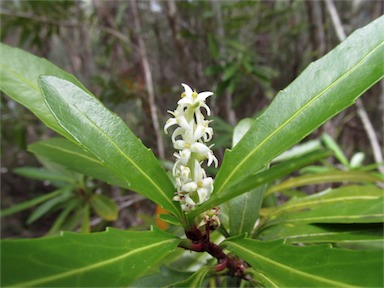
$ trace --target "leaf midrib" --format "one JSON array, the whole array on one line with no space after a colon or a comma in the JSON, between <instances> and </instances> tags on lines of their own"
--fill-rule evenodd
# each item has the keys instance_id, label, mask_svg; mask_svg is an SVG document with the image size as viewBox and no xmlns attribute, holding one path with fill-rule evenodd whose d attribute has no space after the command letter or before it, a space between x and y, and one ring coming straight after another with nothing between
<instances>
[{"instance_id":1,"label":"leaf midrib","mask_svg":"<svg viewBox=\"0 0 384 288\"><path fill-rule=\"evenodd\" d=\"M223 190L223 187L231 180L233 176L248 159L254 154L267 142L276 134L286 126L301 113L311 106L312 103L316 101L324 94L340 82L360 66L362 62L363 62L379 48L384 44L384 40L375 47L366 55L352 67L343 74L332 83L320 92L296 112L284 122L276 129L270 134L257 146L247 155L242 159L239 163L226 178L220 188L215 192L218 193Z\"/></svg>"},{"instance_id":2,"label":"leaf midrib","mask_svg":"<svg viewBox=\"0 0 384 288\"><path fill-rule=\"evenodd\" d=\"M8 67L8 66L1 64L0 63L0 67L1 67L6 71L12 74L22 82L23 82L27 85L31 87L32 89L38 91L36 92L40 92L39 88L21 74L16 72Z\"/></svg>"},{"instance_id":3,"label":"leaf midrib","mask_svg":"<svg viewBox=\"0 0 384 288\"><path fill-rule=\"evenodd\" d=\"M307 222L309 221L313 223L313 221L320 220L320 221L327 220L340 219L338 220L347 219L351 219L349 220L356 219L363 219L369 217L371 217L367 220L371 220L372 217L380 219L384 218L384 214L366 214L364 215L356 215L342 216L338 215L332 216L326 216L310 217L294 219L282 219L282 221L271 222L270 225L266 225L265 227L268 227L273 224L279 223L290 222L288 223L295 222ZM344 222L339 222L342 223Z\"/></svg>"},{"instance_id":4,"label":"leaf midrib","mask_svg":"<svg viewBox=\"0 0 384 288\"><path fill-rule=\"evenodd\" d=\"M69 105L75 109L79 114L83 115L94 128L101 133L101 135L109 141L123 157L127 160L154 186L160 193L167 201L171 206L175 207L174 204L159 186L138 166L137 165L131 158L127 156L113 140L97 125L85 114L68 100L64 98L60 98L62 99ZM77 139L77 137L71 132L67 129L63 127L68 133ZM87 95L89 95L83 91L81 91ZM122 175L123 179L127 179ZM132 185L128 182L129 186L131 186ZM114 168L113 170L118 173ZM56 112L52 114L56 115ZM176 211L177 213L177 209L173 209ZM70 83L73 85L75 84ZM113 114L112 117L114 117Z\"/></svg>"},{"instance_id":5,"label":"leaf midrib","mask_svg":"<svg viewBox=\"0 0 384 288\"><path fill-rule=\"evenodd\" d=\"M144 252L145 250L152 249L158 246L162 246L175 241L175 239L167 240L149 245L141 248L138 248L132 251L130 251L122 255L90 265L84 267L69 271L46 277L34 280L21 283L17 283L11 286L28 287L35 286L61 279L84 273L94 269L97 269L104 266L109 265L115 262L117 262L135 254Z\"/></svg>"},{"instance_id":6,"label":"leaf midrib","mask_svg":"<svg viewBox=\"0 0 384 288\"><path fill-rule=\"evenodd\" d=\"M291 268L291 267L281 263L275 261L256 253L251 250L247 249L240 245L234 242L230 242L229 245L236 246L237 248L238 249L250 254L255 258L261 259L261 260L276 266L284 270L286 270L292 273L309 279L310 280L317 280L318 282L322 282L328 285L331 285L331 287L355 287L357 286L348 285L344 283L332 280L327 279L316 275L301 271L300 270Z\"/></svg>"},{"instance_id":7,"label":"leaf midrib","mask_svg":"<svg viewBox=\"0 0 384 288\"><path fill-rule=\"evenodd\" d=\"M62 147L56 146L46 143L41 142L40 145L43 146L54 149L60 151L64 152L65 153L73 155L80 158L83 158L90 161L91 162L93 162L102 166L104 166L101 162L93 158L87 156L83 154L78 153L72 150L69 150Z\"/></svg>"},{"instance_id":8,"label":"leaf midrib","mask_svg":"<svg viewBox=\"0 0 384 288\"><path fill-rule=\"evenodd\" d=\"M295 209L303 207L304 208L310 208L310 205L316 204L320 204L337 202L346 201L367 200L374 200L380 198L380 196L344 196L340 197L336 197L328 199L317 199L310 201L305 201L297 203L288 204L288 203L283 206L282 206L270 214L273 215L292 209L295 210Z\"/></svg>"},{"instance_id":9,"label":"leaf midrib","mask_svg":"<svg viewBox=\"0 0 384 288\"><path fill-rule=\"evenodd\" d=\"M248 204L249 200L248 202L249 194L250 192L244 194L245 200L244 198L245 202L244 209L242 211L241 218L240 227L238 231L241 233L243 233L243 229L245 221L246 216L246 212Z\"/></svg>"}]
</instances>

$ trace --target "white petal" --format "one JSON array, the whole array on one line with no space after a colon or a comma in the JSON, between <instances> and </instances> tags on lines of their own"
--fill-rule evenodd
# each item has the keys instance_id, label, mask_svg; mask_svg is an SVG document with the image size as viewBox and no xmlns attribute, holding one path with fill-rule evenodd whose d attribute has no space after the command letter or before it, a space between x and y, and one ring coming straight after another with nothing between
<instances>
[{"instance_id":1,"label":"white petal","mask_svg":"<svg viewBox=\"0 0 384 288\"><path fill-rule=\"evenodd\" d=\"M176 137L180 135L184 135L183 134L185 131L186 130L180 127L179 127L177 128L176 128L172 135L172 142L175 142L176 141Z\"/></svg>"},{"instance_id":2,"label":"white petal","mask_svg":"<svg viewBox=\"0 0 384 288\"><path fill-rule=\"evenodd\" d=\"M167 135L167 129L172 126L176 124L178 124L175 118L171 118L166 121L166 125L164 127L164 131Z\"/></svg>"},{"instance_id":3,"label":"white petal","mask_svg":"<svg viewBox=\"0 0 384 288\"><path fill-rule=\"evenodd\" d=\"M210 194L213 190L213 179L210 177L203 179L203 182L202 180L205 189L207 190L208 194Z\"/></svg>"},{"instance_id":4,"label":"white petal","mask_svg":"<svg viewBox=\"0 0 384 288\"><path fill-rule=\"evenodd\" d=\"M185 149L180 152L180 156L181 156L179 160L182 165L187 165L188 162L191 154L191 150L189 149Z\"/></svg>"},{"instance_id":5,"label":"white petal","mask_svg":"<svg viewBox=\"0 0 384 288\"><path fill-rule=\"evenodd\" d=\"M208 191L204 188L199 188L197 191L199 198L199 204L201 204L207 200L208 198Z\"/></svg>"},{"instance_id":6,"label":"white petal","mask_svg":"<svg viewBox=\"0 0 384 288\"><path fill-rule=\"evenodd\" d=\"M206 98L214 94L215 93L211 92L207 91L208 92L203 92L199 93L197 99L200 101L205 101Z\"/></svg>"},{"instance_id":7,"label":"white petal","mask_svg":"<svg viewBox=\"0 0 384 288\"><path fill-rule=\"evenodd\" d=\"M185 197L185 202L193 207L194 206L197 204L187 195Z\"/></svg>"},{"instance_id":8,"label":"white petal","mask_svg":"<svg viewBox=\"0 0 384 288\"><path fill-rule=\"evenodd\" d=\"M184 108L184 107L192 105L194 101L193 100L191 96L189 97L187 97L187 96L183 98L178 101L177 103L180 107Z\"/></svg>"},{"instance_id":9,"label":"white petal","mask_svg":"<svg viewBox=\"0 0 384 288\"><path fill-rule=\"evenodd\" d=\"M182 83L181 85L183 86L186 94L186 97L191 97L193 92L191 88L186 84Z\"/></svg>"},{"instance_id":10,"label":"white petal","mask_svg":"<svg viewBox=\"0 0 384 288\"><path fill-rule=\"evenodd\" d=\"M208 142L212 140L213 134L213 129L211 127L207 127L205 130L204 138L203 136L205 142Z\"/></svg>"},{"instance_id":11,"label":"white petal","mask_svg":"<svg viewBox=\"0 0 384 288\"><path fill-rule=\"evenodd\" d=\"M193 137L193 141L196 141L205 135L206 127L204 125L200 124L201 125L197 125L196 129L195 129Z\"/></svg>"},{"instance_id":12,"label":"white petal","mask_svg":"<svg viewBox=\"0 0 384 288\"><path fill-rule=\"evenodd\" d=\"M181 126L180 127L184 128L186 130L192 129L191 128L188 122L185 117L186 116L180 116L176 118L177 123Z\"/></svg>"},{"instance_id":13,"label":"white petal","mask_svg":"<svg viewBox=\"0 0 384 288\"><path fill-rule=\"evenodd\" d=\"M186 204L182 204L181 207L183 211L188 212L195 206L193 204L193 206Z\"/></svg>"},{"instance_id":14,"label":"white petal","mask_svg":"<svg viewBox=\"0 0 384 288\"><path fill-rule=\"evenodd\" d=\"M186 182L186 180L190 179L189 174L190 176L190 168L182 165L181 164L180 169L181 177L184 182Z\"/></svg>"},{"instance_id":15,"label":"white petal","mask_svg":"<svg viewBox=\"0 0 384 288\"><path fill-rule=\"evenodd\" d=\"M196 109L198 110L195 110L195 114L196 122L197 124L201 124L207 121L204 119L204 115L201 113L200 109Z\"/></svg>"},{"instance_id":16,"label":"white petal","mask_svg":"<svg viewBox=\"0 0 384 288\"><path fill-rule=\"evenodd\" d=\"M195 159L194 172L194 180L195 182L199 182L202 181L204 174L203 176L203 171L204 171L201 166L199 162L196 160Z\"/></svg>"},{"instance_id":17,"label":"white petal","mask_svg":"<svg viewBox=\"0 0 384 288\"><path fill-rule=\"evenodd\" d=\"M174 196L172 200L175 201L180 201L181 199L181 197L177 195L178 196Z\"/></svg>"},{"instance_id":18,"label":"white petal","mask_svg":"<svg viewBox=\"0 0 384 288\"><path fill-rule=\"evenodd\" d=\"M205 108L207 112L207 116L210 116L211 112L209 107L204 103L201 103L200 106L201 107Z\"/></svg>"},{"instance_id":19,"label":"white petal","mask_svg":"<svg viewBox=\"0 0 384 288\"><path fill-rule=\"evenodd\" d=\"M213 161L215 164L216 169L218 165L218 161L217 159L213 154L211 150L208 154L208 162L207 164L209 167L212 163Z\"/></svg>"},{"instance_id":20,"label":"white petal","mask_svg":"<svg viewBox=\"0 0 384 288\"><path fill-rule=\"evenodd\" d=\"M206 145L202 143L197 142L192 144L190 150L193 152L198 153L204 155L206 155L210 150Z\"/></svg>"},{"instance_id":21,"label":"white petal","mask_svg":"<svg viewBox=\"0 0 384 288\"><path fill-rule=\"evenodd\" d=\"M183 140L176 140L174 143L174 148L179 150L183 150L185 148L186 142Z\"/></svg>"},{"instance_id":22,"label":"white petal","mask_svg":"<svg viewBox=\"0 0 384 288\"><path fill-rule=\"evenodd\" d=\"M197 190L197 184L195 182L191 182L189 183L188 183L182 186L181 190L189 193L193 192Z\"/></svg>"}]
</instances>

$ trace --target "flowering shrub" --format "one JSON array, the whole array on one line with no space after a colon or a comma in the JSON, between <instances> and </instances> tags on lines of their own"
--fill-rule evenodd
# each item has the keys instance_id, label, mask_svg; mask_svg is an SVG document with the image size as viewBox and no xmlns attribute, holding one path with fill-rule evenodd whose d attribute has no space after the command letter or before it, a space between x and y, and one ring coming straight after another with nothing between
<instances>
[{"instance_id":1,"label":"flowering shrub","mask_svg":"<svg viewBox=\"0 0 384 288\"><path fill-rule=\"evenodd\" d=\"M226 153L214 181L206 175L203 164L219 166L208 142L212 141L213 131L203 114L210 115L210 109L205 102L212 92L197 93L184 83L185 92L164 128L166 132L175 125L171 138L175 149L176 162L172 170L176 187L152 152L145 147L120 118L106 108L74 77L48 62L18 49L1 44L0 68L2 72L0 89L10 97L28 108L48 126L64 137L40 141L28 147L38 158L81 174L142 194L170 212L158 217L172 225L166 232L153 227L150 231L125 231L108 228L105 232L89 233L63 232L59 235L35 239L1 240L1 285L23 287L41 286L84 287L96 286L115 287L119 286L147 287L152 285L171 287L233 286L248 287L383 287L382 226L384 197L379 183L384 178L374 170L376 166L350 165L335 143L325 137L326 146L319 141L293 150L288 150L327 120L350 105L370 87L383 78L384 40L382 31L384 16L352 34L332 51L311 65L294 81L277 95L267 109L258 118L241 120L234 130L235 145ZM62 208L54 226L76 222L75 228L82 226L82 232L89 232L91 209L105 219L115 219L117 209L112 200L82 185L74 186L79 193L75 196L67 197L71 189L61 189L1 211L2 217L42 203L36 210L43 211L59 203ZM315 184L341 182L341 186L310 195L291 191L303 185ZM320 160L323 164L332 153L345 165L341 170L326 164L319 172L300 175L301 168L311 169ZM290 200L279 205L276 192L285 194ZM299 175L287 180L282 179L293 172ZM77 222L69 217L73 213Z\"/></svg>"}]
</instances>

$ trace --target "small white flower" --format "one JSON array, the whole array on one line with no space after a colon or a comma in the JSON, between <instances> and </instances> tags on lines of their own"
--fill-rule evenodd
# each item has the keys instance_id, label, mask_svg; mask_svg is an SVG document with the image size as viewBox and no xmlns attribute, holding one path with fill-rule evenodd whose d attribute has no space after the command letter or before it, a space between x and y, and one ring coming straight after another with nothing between
<instances>
[{"instance_id":1,"label":"small white flower","mask_svg":"<svg viewBox=\"0 0 384 288\"><path fill-rule=\"evenodd\" d=\"M185 91L182 95L182 99L179 100L178 103L183 109L186 107L191 107L196 108L203 107L207 112L208 117L210 114L210 109L205 103L206 98L214 94L211 92L204 92L198 93L192 90L188 85L183 83L182 86L184 87Z\"/></svg>"},{"instance_id":2,"label":"small white flower","mask_svg":"<svg viewBox=\"0 0 384 288\"><path fill-rule=\"evenodd\" d=\"M198 187L197 183L193 182L189 182L189 183L184 184L181 189L184 192L190 193L196 191Z\"/></svg>"},{"instance_id":3,"label":"small white flower","mask_svg":"<svg viewBox=\"0 0 384 288\"><path fill-rule=\"evenodd\" d=\"M213 94L212 92L204 92L198 93L194 91L186 84L182 84L185 90L182 94L175 111L167 111L174 117L167 120L164 130L166 134L171 126L178 125L171 136L174 148L179 151L173 155L177 158L172 171L176 181L177 194L172 200L180 202L183 211L187 212L192 210L197 205L204 203L210 196L213 190L213 178L207 177L205 172L201 165L206 159L209 167L213 162L217 168L218 162L211 149L212 145L208 147L205 143L210 141L213 136L213 129L208 125L212 122L204 119L201 108L205 109L209 116L211 111L205 102L207 98Z\"/></svg>"}]
</instances>

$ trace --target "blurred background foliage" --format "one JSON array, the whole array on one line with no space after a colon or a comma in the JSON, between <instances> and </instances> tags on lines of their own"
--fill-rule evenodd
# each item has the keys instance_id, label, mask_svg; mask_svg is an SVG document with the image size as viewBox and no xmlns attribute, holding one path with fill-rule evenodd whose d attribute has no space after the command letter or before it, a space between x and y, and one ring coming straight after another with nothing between
<instances>
[{"instance_id":1,"label":"blurred background foliage","mask_svg":"<svg viewBox=\"0 0 384 288\"><path fill-rule=\"evenodd\" d=\"M226 148L231 146L233 127L243 118L256 116L272 101L275 94L289 84L311 62L321 57L339 43L325 1L213 1L157 1L104 1L100 0L50 1L29 1L7 0L1 2L1 41L48 59L63 69L72 73L109 108L120 116L143 142L149 147L168 165L167 160L172 160L171 140L161 132L157 132L156 127L162 127L169 116L166 111L173 110L182 91L180 83L187 83L199 91L206 90L214 91L216 95L209 99L213 114L215 134L215 154L221 159ZM54 190L54 183L31 180L14 173L16 168L26 166L41 166L34 156L26 151L26 146L38 140L56 136L27 110L6 96L1 94L1 172L2 208L8 207L41 194ZM316 138L326 132L340 145L348 158L360 151L365 153L367 163L374 162L371 145L355 107L351 107L328 122L311 137ZM347 35L383 14L383 1L350 0L334 2ZM148 201L115 187L102 186L113 199L120 197L130 197L130 209L121 210L119 220L112 225L122 227L153 224L154 220L143 215L153 213L155 207ZM46 234L57 214L48 215L43 222L28 224L29 211L2 220L2 235L31 237ZM383 139L383 84L378 84L368 91L362 100L381 144Z\"/></svg>"}]
</instances>

